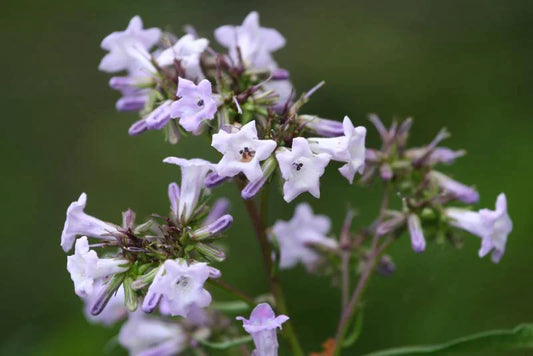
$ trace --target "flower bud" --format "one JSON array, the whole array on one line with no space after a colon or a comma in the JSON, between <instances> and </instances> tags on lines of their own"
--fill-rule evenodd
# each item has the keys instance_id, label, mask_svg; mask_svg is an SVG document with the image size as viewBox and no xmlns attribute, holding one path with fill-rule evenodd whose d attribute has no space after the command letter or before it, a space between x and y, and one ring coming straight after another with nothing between
<instances>
[{"instance_id":1,"label":"flower bud","mask_svg":"<svg viewBox=\"0 0 533 356\"><path fill-rule=\"evenodd\" d=\"M333 137L342 136L344 133L343 125L342 122L328 119L325 119L310 115L302 115L298 117L298 118L307 129L315 133L320 136L327 137Z\"/></svg>"},{"instance_id":2,"label":"flower bud","mask_svg":"<svg viewBox=\"0 0 533 356\"><path fill-rule=\"evenodd\" d=\"M201 240L213 237L223 232L232 226L233 218L231 215L227 214L219 218L211 224L202 227L198 229L191 232L191 237L196 240Z\"/></svg>"},{"instance_id":3,"label":"flower bud","mask_svg":"<svg viewBox=\"0 0 533 356\"><path fill-rule=\"evenodd\" d=\"M143 119L140 120L136 122L129 128L128 133L131 136L136 136L148 130L148 127L146 121Z\"/></svg>"},{"instance_id":4,"label":"flower bud","mask_svg":"<svg viewBox=\"0 0 533 356\"><path fill-rule=\"evenodd\" d=\"M197 243L195 246L199 253L203 255L207 260L212 261L221 262L225 260L226 256L224 252L209 245L202 243Z\"/></svg>"},{"instance_id":5,"label":"flower bud","mask_svg":"<svg viewBox=\"0 0 533 356\"><path fill-rule=\"evenodd\" d=\"M424 238L422 229L420 219L417 214L410 214L408 218L408 226L411 239L412 248L416 253L425 251L426 243L425 238Z\"/></svg>"},{"instance_id":6,"label":"flower bud","mask_svg":"<svg viewBox=\"0 0 533 356\"><path fill-rule=\"evenodd\" d=\"M205 181L205 186L208 188L213 188L220 185L229 179L231 178L229 177L224 177L219 175L215 172L211 172L206 176Z\"/></svg>"},{"instance_id":7,"label":"flower bud","mask_svg":"<svg viewBox=\"0 0 533 356\"><path fill-rule=\"evenodd\" d=\"M479 202L479 196L478 192L474 189L463 184L439 172L435 171L431 171L430 176L438 185L442 190L451 195L458 200L468 204L473 204Z\"/></svg>"}]
</instances>

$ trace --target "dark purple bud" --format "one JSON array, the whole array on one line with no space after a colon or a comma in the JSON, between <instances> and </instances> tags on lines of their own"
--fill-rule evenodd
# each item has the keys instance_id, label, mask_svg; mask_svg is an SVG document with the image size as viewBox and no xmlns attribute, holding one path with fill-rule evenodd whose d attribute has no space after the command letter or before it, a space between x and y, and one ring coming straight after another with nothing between
<instances>
[{"instance_id":1,"label":"dark purple bud","mask_svg":"<svg viewBox=\"0 0 533 356\"><path fill-rule=\"evenodd\" d=\"M191 237L196 240L202 240L208 238L213 237L223 232L228 229L233 224L233 218L230 214L226 214L219 218L211 224L202 227L192 232L191 233Z\"/></svg>"},{"instance_id":2,"label":"dark purple bud","mask_svg":"<svg viewBox=\"0 0 533 356\"><path fill-rule=\"evenodd\" d=\"M320 118L315 116L307 115L300 115L299 118L305 128L315 133L320 136L327 137L335 137L342 136L344 133L343 122L333 120Z\"/></svg>"},{"instance_id":3,"label":"dark purple bud","mask_svg":"<svg viewBox=\"0 0 533 356\"><path fill-rule=\"evenodd\" d=\"M145 120L143 119L140 120L136 122L129 128L128 133L131 136L136 136L148 130L148 128Z\"/></svg>"},{"instance_id":4,"label":"dark purple bud","mask_svg":"<svg viewBox=\"0 0 533 356\"><path fill-rule=\"evenodd\" d=\"M161 298L161 294L157 293L151 293L149 292L146 296L144 302L143 300L142 309L145 313L150 313L154 311L158 304Z\"/></svg>"},{"instance_id":5,"label":"dark purple bud","mask_svg":"<svg viewBox=\"0 0 533 356\"><path fill-rule=\"evenodd\" d=\"M213 205L208 215L204 220L202 224L205 226L211 224L224 215L228 213L230 204L228 199L224 198L219 198Z\"/></svg>"},{"instance_id":6,"label":"dark purple bud","mask_svg":"<svg viewBox=\"0 0 533 356\"><path fill-rule=\"evenodd\" d=\"M224 177L219 175L215 172L211 172L207 174L207 175L204 182L207 189L208 188L213 188L223 183L229 179L231 178L229 177Z\"/></svg>"},{"instance_id":7,"label":"dark purple bud","mask_svg":"<svg viewBox=\"0 0 533 356\"><path fill-rule=\"evenodd\" d=\"M271 79L274 80L286 80L290 78L290 72L284 69L274 69L271 74Z\"/></svg>"},{"instance_id":8,"label":"dark purple bud","mask_svg":"<svg viewBox=\"0 0 533 356\"><path fill-rule=\"evenodd\" d=\"M153 130L159 130L163 128L167 124L171 118L171 113L170 108L172 101L168 100L160 105L149 114L145 119L147 124L148 129Z\"/></svg>"},{"instance_id":9,"label":"dark purple bud","mask_svg":"<svg viewBox=\"0 0 533 356\"><path fill-rule=\"evenodd\" d=\"M391 257L387 255L383 255L380 259L377 265L377 271L380 275L387 276L388 276L394 273L396 269L394 262L393 262Z\"/></svg>"},{"instance_id":10,"label":"dark purple bud","mask_svg":"<svg viewBox=\"0 0 533 356\"><path fill-rule=\"evenodd\" d=\"M259 179L248 183L241 192L241 197L245 200L247 200L253 198L261 189L266 182L268 178L262 177Z\"/></svg>"},{"instance_id":11,"label":"dark purple bud","mask_svg":"<svg viewBox=\"0 0 533 356\"><path fill-rule=\"evenodd\" d=\"M144 108L146 101L146 95L133 95L131 96L125 96L121 98L117 101L115 106L117 111L138 111Z\"/></svg>"}]
</instances>

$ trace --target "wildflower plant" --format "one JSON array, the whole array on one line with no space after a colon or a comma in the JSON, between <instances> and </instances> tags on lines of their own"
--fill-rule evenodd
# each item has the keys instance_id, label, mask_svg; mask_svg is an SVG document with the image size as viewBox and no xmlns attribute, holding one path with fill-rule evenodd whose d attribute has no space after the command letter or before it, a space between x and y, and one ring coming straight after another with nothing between
<instances>
[{"instance_id":1,"label":"wildflower plant","mask_svg":"<svg viewBox=\"0 0 533 356\"><path fill-rule=\"evenodd\" d=\"M167 157L162 161L180 170L179 183L168 184L169 209L139 222L133 210L122 212L122 222L110 223L85 213L88 196L84 193L69 206L60 245L67 252L75 250L67 259L67 268L73 280L75 292L85 303L89 321L107 325L124 322L117 341L133 355L172 355L193 350L197 354L209 354L211 350L237 348L244 354L270 356L278 354L277 331L281 329L292 355L304 355L292 324L279 277L282 270L301 264L311 273L327 273L339 289L342 299L338 325L325 345L325 354L340 354L344 348L353 348L360 319L360 310L363 293L373 273L392 274L396 266L386 250L392 243L410 243L414 252L423 253L429 243L447 242L454 248L469 234L480 238L480 258L490 254L493 262L498 263L503 257L508 236L512 230L505 193L498 196L495 209L472 210L480 196L473 187L456 181L440 171L465 153L440 145L450 135L443 129L424 147L408 147L408 139L413 120L394 121L388 128L375 114L368 117L381 139L380 147L366 147L367 128L347 116L341 122L304 113L305 105L324 82L300 94L292 87L289 72L274 62L273 53L285 45L285 38L276 29L261 27L258 14L252 11L240 25L226 25L215 29L214 38L225 50L219 53L190 27L182 37L154 28L145 29L139 16L135 16L124 31L114 32L102 40L101 48L107 51L99 66L100 70L121 75L110 78L109 86L122 94L115 107L120 111L135 111L140 117L127 131L132 136L163 130L168 143L175 144L185 135L206 136L221 160L209 162L200 158ZM256 202L256 196L265 192L265 186L281 181L283 199L288 203L303 193L320 199L320 182L329 164L336 166L348 185L366 187L371 184L382 186L381 206L371 225L353 227L354 212L348 209L343 225L336 234L329 217L313 210L305 203L298 204L290 221L278 220L270 227L266 226L265 211ZM212 200L210 190L234 181L239 188L261 250L269 287L267 296L251 296L222 280L226 254L220 242L230 232L233 220L227 199ZM231 302L213 302L210 290L219 287L237 298Z\"/></svg>"}]
</instances>

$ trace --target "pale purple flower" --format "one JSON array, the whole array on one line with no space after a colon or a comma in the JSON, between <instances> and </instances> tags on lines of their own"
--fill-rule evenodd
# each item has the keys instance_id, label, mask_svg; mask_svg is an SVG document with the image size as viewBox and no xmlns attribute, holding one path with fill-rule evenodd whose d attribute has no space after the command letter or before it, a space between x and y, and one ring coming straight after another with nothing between
<instances>
[{"instance_id":1,"label":"pale purple flower","mask_svg":"<svg viewBox=\"0 0 533 356\"><path fill-rule=\"evenodd\" d=\"M135 122L135 123L131 125L128 131L128 134L131 136L136 136L148 130L147 124L145 119L142 119Z\"/></svg>"},{"instance_id":2,"label":"pale purple flower","mask_svg":"<svg viewBox=\"0 0 533 356\"><path fill-rule=\"evenodd\" d=\"M407 221L411 240L411 244L414 251L418 253L424 251L426 247L426 243L421 225L420 218L415 214L410 214Z\"/></svg>"},{"instance_id":3,"label":"pale purple flower","mask_svg":"<svg viewBox=\"0 0 533 356\"><path fill-rule=\"evenodd\" d=\"M332 249L337 248L337 241L326 236L330 230L331 224L330 219L324 215L314 215L310 206L306 203L301 203L296 207L294 215L290 221L277 220L272 228L272 232L278 242L280 251L280 258L279 265L281 269L287 269L293 267L300 262L310 270L316 265L320 258L316 251L311 247L322 247Z\"/></svg>"},{"instance_id":4,"label":"pale purple flower","mask_svg":"<svg viewBox=\"0 0 533 356\"><path fill-rule=\"evenodd\" d=\"M343 122L328 119L320 118L315 116L309 115L301 115L297 118L301 121L305 128L311 131L320 136L327 137L334 137L343 136L344 132Z\"/></svg>"},{"instance_id":5,"label":"pale purple flower","mask_svg":"<svg viewBox=\"0 0 533 356\"><path fill-rule=\"evenodd\" d=\"M171 108L171 118L179 118L179 123L186 131L195 132L199 129L203 121L213 119L217 109L217 102L212 93L211 83L204 78L197 86L191 81L183 78L179 78L177 93L178 100L172 103Z\"/></svg>"},{"instance_id":6,"label":"pale purple flower","mask_svg":"<svg viewBox=\"0 0 533 356\"><path fill-rule=\"evenodd\" d=\"M178 354L185 350L188 346L186 333L178 323L147 315L141 311L131 313L128 319L121 328L118 338L119 343L128 350L129 354L133 356L170 356Z\"/></svg>"},{"instance_id":7,"label":"pale purple flower","mask_svg":"<svg viewBox=\"0 0 533 356\"><path fill-rule=\"evenodd\" d=\"M125 31L114 32L104 38L101 44L101 48L110 52L100 61L99 69L108 72L116 72L124 70L135 71L141 68L151 71L155 70L150 62L150 55L148 50L158 42L161 34L161 30L157 28L143 29L142 19L138 16L136 16L131 19L127 28Z\"/></svg>"},{"instance_id":8,"label":"pale purple flower","mask_svg":"<svg viewBox=\"0 0 533 356\"><path fill-rule=\"evenodd\" d=\"M89 322L101 324L107 326L109 326L123 319L129 314L124 302L124 288L121 286L111 298L110 298L105 307L98 315L93 315L90 310L101 294L101 289L106 288L105 284L101 281L96 281L91 295L83 298L85 303L84 313Z\"/></svg>"},{"instance_id":9,"label":"pale purple flower","mask_svg":"<svg viewBox=\"0 0 533 356\"><path fill-rule=\"evenodd\" d=\"M252 336L255 345L254 356L278 356L278 345L276 329L281 329L283 323L287 321L289 317L285 315L276 316L268 303L261 303L254 308L250 316L249 320L241 316L240 316L235 319L243 321L243 329Z\"/></svg>"},{"instance_id":10,"label":"pale purple flower","mask_svg":"<svg viewBox=\"0 0 533 356\"><path fill-rule=\"evenodd\" d=\"M333 160L347 163L339 169L342 175L352 184L356 172L363 173L365 164L365 144L366 128L362 126L354 127L348 116L345 116L343 122L344 136L332 138L308 138L312 152L319 153L326 153L332 156Z\"/></svg>"},{"instance_id":11,"label":"pale purple flower","mask_svg":"<svg viewBox=\"0 0 533 356\"><path fill-rule=\"evenodd\" d=\"M61 237L61 246L65 252L69 251L73 246L76 236L81 235L85 235L96 238L105 239L113 239L109 234L118 232L116 225L108 223L89 215L84 212L87 200L87 195L83 192L77 201L71 203L67 210L65 222Z\"/></svg>"},{"instance_id":12,"label":"pale purple flower","mask_svg":"<svg viewBox=\"0 0 533 356\"><path fill-rule=\"evenodd\" d=\"M152 312L159 302L163 313L175 316L177 315L187 318L189 311L193 307L205 308L211 303L211 296L208 291L204 289L204 284L209 277L217 270L209 266L205 263L195 263L188 265L186 260L166 260L163 265L159 270L148 290L143 303L142 308L145 312Z\"/></svg>"},{"instance_id":13,"label":"pale purple flower","mask_svg":"<svg viewBox=\"0 0 533 356\"><path fill-rule=\"evenodd\" d=\"M215 30L215 38L221 45L229 49L229 54L235 64L240 61L238 48L242 57L245 67L254 68L266 68L273 69L277 66L271 55L271 53L281 48L285 45L285 39L277 30L270 28L264 28L259 26L259 14L253 10L244 20L241 26L224 25Z\"/></svg>"},{"instance_id":14,"label":"pale purple flower","mask_svg":"<svg viewBox=\"0 0 533 356\"><path fill-rule=\"evenodd\" d=\"M212 146L224 155L215 168L217 173L222 176L232 177L242 172L247 177L249 181L255 181L263 176L260 162L268 158L276 147L276 142L272 140L262 140L258 139L255 121L251 121L245 125L237 132L231 133L221 130L212 136Z\"/></svg>"},{"instance_id":15,"label":"pale purple flower","mask_svg":"<svg viewBox=\"0 0 533 356\"><path fill-rule=\"evenodd\" d=\"M436 171L431 171L430 176L438 185L443 191L451 195L458 200L468 204L473 204L479 202L479 196L478 192L474 189L459 182L441 173Z\"/></svg>"},{"instance_id":16,"label":"pale purple flower","mask_svg":"<svg viewBox=\"0 0 533 356\"><path fill-rule=\"evenodd\" d=\"M209 44L208 40L203 38L197 39L191 34L187 34L179 39L173 46L161 52L155 61L161 66L166 66L173 65L175 60L179 62L181 67L184 69L187 77L194 80L198 80L204 78L200 65L200 56L205 50Z\"/></svg>"},{"instance_id":17,"label":"pale purple flower","mask_svg":"<svg viewBox=\"0 0 533 356\"><path fill-rule=\"evenodd\" d=\"M89 249L87 236L83 236L76 241L75 250L75 254L67 257L67 268L74 283L76 294L81 297L87 297L93 294L95 282L96 281L114 274L126 271L129 268L125 266L129 261L117 258L99 258L95 251Z\"/></svg>"},{"instance_id":18,"label":"pale purple flower","mask_svg":"<svg viewBox=\"0 0 533 356\"><path fill-rule=\"evenodd\" d=\"M320 198L320 184L319 179L324 174L325 168L331 159L330 155L325 153L313 154L306 139L301 137L293 138L291 150L283 148L276 151L276 158L278 162L282 176L285 181L283 186L284 198L286 202L290 202L300 194L307 191L311 193L315 198Z\"/></svg>"},{"instance_id":19,"label":"pale purple flower","mask_svg":"<svg viewBox=\"0 0 533 356\"><path fill-rule=\"evenodd\" d=\"M177 217L182 223L186 223L195 211L200 197L203 191L205 186L204 184L207 173L213 169L213 164L207 161L200 159L189 159L191 160L175 157L168 157L163 160L164 163L174 164L180 166L182 175L179 197L177 205Z\"/></svg>"},{"instance_id":20,"label":"pale purple flower","mask_svg":"<svg viewBox=\"0 0 533 356\"><path fill-rule=\"evenodd\" d=\"M487 209L482 209L478 212L474 212L463 209L455 208L448 208L445 213L451 220L451 225L465 230L481 238L482 244L478 256L483 257L492 251L491 259L494 263L498 263L504 254L508 236L513 229L513 225L507 211L507 202L505 194L501 193L498 197L496 203L496 208L494 211Z\"/></svg>"}]
</instances>

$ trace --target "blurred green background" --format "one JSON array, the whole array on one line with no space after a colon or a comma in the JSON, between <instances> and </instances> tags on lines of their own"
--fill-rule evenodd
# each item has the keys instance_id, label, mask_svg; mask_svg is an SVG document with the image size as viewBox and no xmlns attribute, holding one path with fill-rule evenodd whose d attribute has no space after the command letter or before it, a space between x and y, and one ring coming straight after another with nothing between
<instances>
[{"instance_id":1,"label":"blurred green background","mask_svg":"<svg viewBox=\"0 0 533 356\"><path fill-rule=\"evenodd\" d=\"M3 126L0 132L2 222L0 291L1 355L94 355L103 353L104 346L118 331L86 323L65 266L66 256L58 245L66 208L83 190L89 194L88 212L109 221L120 222L120 212L131 206L141 217L167 209L166 185L179 177L177 169L160 163L167 155L216 158L203 140L186 140L175 146L166 145L158 131L130 139L126 130L136 118L134 114L120 114L113 109L118 95L106 86L109 76L96 70L103 51L99 49L100 40L111 31L124 29L132 16L139 13L148 27L166 27L180 33L183 25L194 24L200 34L212 39L212 31L221 24L239 24L250 10L259 10L263 25L277 28L287 38L287 46L274 55L281 66L290 70L297 90L305 90L324 78L328 84L315 95L304 111L340 120L347 113L355 123L367 125L366 113L375 112L388 122L393 117L415 116L412 144L427 143L443 125L454 134L447 144L455 148L465 148L469 154L448 170L455 177L480 189L482 206L493 208L497 193L506 191L515 228L502 261L498 266L477 257L479 239L469 238L462 250L431 244L424 254L414 254L404 236L391 250L398 272L389 278L376 277L367 293L364 330L354 354L398 345L437 342L485 329L506 328L533 319L531 184L533 176L532 154L533 112L533 38L531 30L533 7L532 1L253 1L101 1L49 1L3 0L0 6L0 35L2 39L0 102ZM307 275L302 267L283 274L293 321L309 351L320 349L319 345L333 333L338 316L339 294L326 278ZM232 198L235 224L228 239L230 256L222 266L226 279L252 294L266 292L258 248L234 186L228 185L214 192ZM358 223L368 222L376 211L378 192L349 186L332 166L322 180L322 200L313 200L308 194L299 199L310 201L316 212L330 214L338 232L347 200L360 211ZM284 204L277 195L270 202L271 212L288 219L296 203ZM375 131L369 127L369 146L378 143Z\"/></svg>"}]
</instances>

